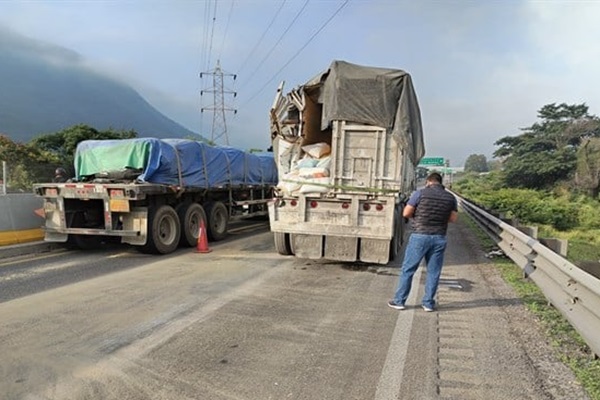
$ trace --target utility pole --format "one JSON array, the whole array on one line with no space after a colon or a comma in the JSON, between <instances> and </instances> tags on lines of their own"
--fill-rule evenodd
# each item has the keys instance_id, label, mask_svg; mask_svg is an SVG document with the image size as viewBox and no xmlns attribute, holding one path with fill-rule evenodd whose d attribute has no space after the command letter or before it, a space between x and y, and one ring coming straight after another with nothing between
<instances>
[{"instance_id":1,"label":"utility pole","mask_svg":"<svg viewBox=\"0 0 600 400\"><path fill-rule=\"evenodd\" d=\"M450 161L451 160L447 159L445 161L445 167L444 171L448 178L446 181L446 183L450 189L452 187L453 173L452 169L450 167Z\"/></svg>"},{"instance_id":2,"label":"utility pole","mask_svg":"<svg viewBox=\"0 0 600 400\"><path fill-rule=\"evenodd\" d=\"M229 142L225 113L227 111L232 111L235 115L238 111L232 108L226 107L224 100L225 94L233 94L233 97L236 97L237 93L233 91L225 89L224 84L224 77L231 77L235 80L236 74L225 73L221 68L219 59L214 70L200 73L200 79L205 75L212 76L212 88L201 90L201 97L206 93L213 93L213 104L208 107L202 107L200 112L209 111L213 111L213 117L211 135L211 140L213 144L218 144L219 139L224 138L224 144L228 146Z\"/></svg>"}]
</instances>

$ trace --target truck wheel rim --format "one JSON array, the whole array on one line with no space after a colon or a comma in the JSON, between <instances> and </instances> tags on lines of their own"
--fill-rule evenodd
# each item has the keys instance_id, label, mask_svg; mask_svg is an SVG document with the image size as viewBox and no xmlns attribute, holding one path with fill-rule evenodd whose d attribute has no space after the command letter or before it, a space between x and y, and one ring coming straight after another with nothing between
<instances>
[{"instance_id":1,"label":"truck wheel rim","mask_svg":"<svg viewBox=\"0 0 600 400\"><path fill-rule=\"evenodd\" d=\"M176 229L174 221L168 217L162 217L159 223L159 228L158 232L162 242L166 244L172 243L175 239L176 233Z\"/></svg>"}]
</instances>

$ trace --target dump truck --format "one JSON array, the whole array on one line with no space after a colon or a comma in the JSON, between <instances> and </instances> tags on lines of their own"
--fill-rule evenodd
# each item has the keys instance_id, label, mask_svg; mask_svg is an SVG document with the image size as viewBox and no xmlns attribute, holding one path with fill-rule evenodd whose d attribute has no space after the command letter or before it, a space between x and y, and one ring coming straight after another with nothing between
<instances>
[{"instance_id":1,"label":"dump truck","mask_svg":"<svg viewBox=\"0 0 600 400\"><path fill-rule=\"evenodd\" d=\"M425 152L419 106L410 75L404 70L364 66L336 60L327 70L287 93L283 94L284 82L280 84L270 112L270 132L279 180L273 199L268 205L270 224L276 250L280 255L294 255L301 258L384 264L396 258L400 251L406 232L402 209L416 185L415 169Z\"/></svg>"},{"instance_id":2,"label":"dump truck","mask_svg":"<svg viewBox=\"0 0 600 400\"><path fill-rule=\"evenodd\" d=\"M267 203L272 197L273 188L277 183L277 171L272 154L253 154L229 147L219 147L192 140L177 139L136 138L119 140L86 140L79 143L76 150L74 166L76 177L64 183L46 183L34 185L34 193L43 198L45 241L65 243L83 249L94 248L104 241L115 241L132 245L146 253L165 254L173 252L179 246L197 246L201 227L205 226L207 238L214 241L226 238L229 222L252 217L267 217Z\"/></svg>"}]
</instances>

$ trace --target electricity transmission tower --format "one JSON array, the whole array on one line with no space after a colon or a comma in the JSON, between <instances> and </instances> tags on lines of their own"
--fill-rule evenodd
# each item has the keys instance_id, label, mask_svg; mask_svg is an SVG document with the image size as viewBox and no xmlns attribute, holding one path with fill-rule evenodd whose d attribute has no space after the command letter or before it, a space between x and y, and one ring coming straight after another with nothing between
<instances>
[{"instance_id":1,"label":"electricity transmission tower","mask_svg":"<svg viewBox=\"0 0 600 400\"><path fill-rule=\"evenodd\" d=\"M233 81L237 78L235 74L225 73L221 68L219 59L214 70L200 73L200 79L205 75L212 76L212 87L201 91L200 93L202 97L205 93L213 93L213 104L208 107L202 107L200 112L209 111L213 111L213 117L211 135L211 140L215 145L222 138L224 138L225 145L229 145L225 112L230 111L237 113L236 109L230 108L225 106L224 98L225 94L233 94L233 98L238 94L233 91L224 89L224 77L233 77Z\"/></svg>"}]
</instances>

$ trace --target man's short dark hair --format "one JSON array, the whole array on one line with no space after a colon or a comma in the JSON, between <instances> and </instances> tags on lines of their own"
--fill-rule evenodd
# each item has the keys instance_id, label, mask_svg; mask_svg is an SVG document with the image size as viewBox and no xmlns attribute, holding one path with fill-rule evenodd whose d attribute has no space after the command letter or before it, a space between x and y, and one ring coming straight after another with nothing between
<instances>
[{"instance_id":1,"label":"man's short dark hair","mask_svg":"<svg viewBox=\"0 0 600 400\"><path fill-rule=\"evenodd\" d=\"M432 173L431 173L427 176L426 181L431 182L436 182L440 184L442 184L442 177L439 173L435 172L434 172Z\"/></svg>"}]
</instances>

